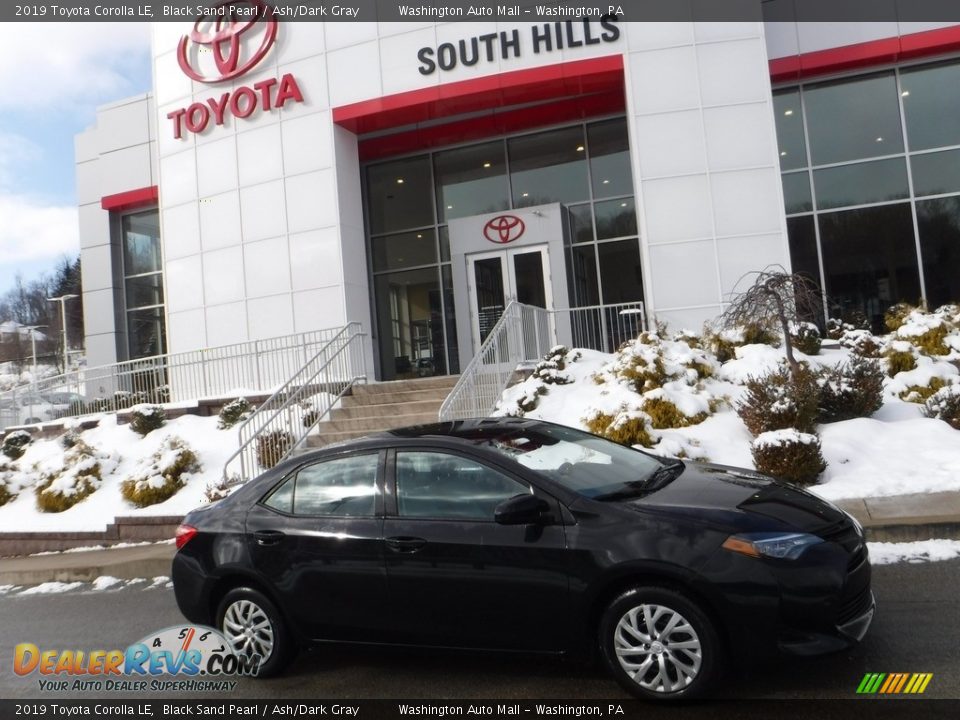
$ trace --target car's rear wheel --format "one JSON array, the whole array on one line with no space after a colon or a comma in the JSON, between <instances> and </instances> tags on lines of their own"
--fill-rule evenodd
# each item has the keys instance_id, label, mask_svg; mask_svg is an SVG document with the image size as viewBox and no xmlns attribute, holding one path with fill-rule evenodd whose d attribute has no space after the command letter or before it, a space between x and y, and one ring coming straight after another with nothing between
<instances>
[{"instance_id":1,"label":"car's rear wheel","mask_svg":"<svg viewBox=\"0 0 960 720\"><path fill-rule=\"evenodd\" d=\"M600 649L610 670L619 683L632 694L645 699L666 700L688 699L701 695L715 678L719 667L720 644L716 630L702 609L680 592L667 588L651 586L633 587L618 595L607 608L600 622Z\"/></svg>"},{"instance_id":2,"label":"car's rear wheel","mask_svg":"<svg viewBox=\"0 0 960 720\"><path fill-rule=\"evenodd\" d=\"M281 616L272 602L259 591L248 587L239 587L228 592L221 602L217 614L218 626L236 654L247 656L259 655L261 659L257 677L269 677L280 673L292 658L294 646Z\"/></svg>"}]
</instances>

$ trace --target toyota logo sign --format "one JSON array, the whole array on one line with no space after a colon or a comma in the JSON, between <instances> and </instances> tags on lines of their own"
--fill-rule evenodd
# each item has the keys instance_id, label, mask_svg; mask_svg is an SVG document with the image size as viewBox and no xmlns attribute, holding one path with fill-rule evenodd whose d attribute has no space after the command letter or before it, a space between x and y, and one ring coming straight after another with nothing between
<instances>
[{"instance_id":1,"label":"toyota logo sign","mask_svg":"<svg viewBox=\"0 0 960 720\"><path fill-rule=\"evenodd\" d=\"M506 244L514 241L520 238L523 234L525 230L525 225L522 219L513 215L500 215L489 220L485 225L483 229L483 235L488 241L499 244Z\"/></svg>"},{"instance_id":2,"label":"toyota logo sign","mask_svg":"<svg viewBox=\"0 0 960 720\"><path fill-rule=\"evenodd\" d=\"M210 8L204 8L205 12L196 22L192 31L179 42L177 56L180 67L187 76L201 83L217 83L233 79L246 73L259 63L267 54L276 40L278 25L272 9L261 0L226 0ZM263 21L264 31L258 48L241 63L241 38L258 25ZM199 55L202 50L208 51L216 67L217 74L207 75L197 69ZM207 31L201 31L203 25ZM198 49L191 53L192 48Z\"/></svg>"}]
</instances>

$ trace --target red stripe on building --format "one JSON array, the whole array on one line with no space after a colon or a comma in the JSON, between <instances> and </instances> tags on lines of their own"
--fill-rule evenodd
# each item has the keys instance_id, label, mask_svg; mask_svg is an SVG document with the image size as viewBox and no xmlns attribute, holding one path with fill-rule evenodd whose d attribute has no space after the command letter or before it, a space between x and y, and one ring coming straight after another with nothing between
<instances>
[{"instance_id":1,"label":"red stripe on building","mask_svg":"<svg viewBox=\"0 0 960 720\"><path fill-rule=\"evenodd\" d=\"M788 82L866 67L889 64L904 60L936 56L960 51L960 25L904 35L897 38L887 38L813 52L773 59L768 62L772 82Z\"/></svg>"},{"instance_id":2,"label":"red stripe on building","mask_svg":"<svg viewBox=\"0 0 960 720\"><path fill-rule=\"evenodd\" d=\"M158 186L149 186L146 187L106 196L101 197L101 207L105 210L119 212L146 206L158 204Z\"/></svg>"}]
</instances>

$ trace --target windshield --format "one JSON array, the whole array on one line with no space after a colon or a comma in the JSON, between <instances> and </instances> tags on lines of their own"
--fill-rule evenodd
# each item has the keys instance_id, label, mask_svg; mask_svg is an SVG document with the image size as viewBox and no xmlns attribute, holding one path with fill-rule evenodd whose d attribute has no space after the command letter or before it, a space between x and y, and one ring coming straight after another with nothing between
<instances>
[{"instance_id":1,"label":"windshield","mask_svg":"<svg viewBox=\"0 0 960 720\"><path fill-rule=\"evenodd\" d=\"M524 466L542 474L561 485L585 497L602 500L611 500L641 494L650 488L648 482L656 472L664 467L664 463L643 453L582 431L562 426L543 425L511 429L478 429L465 435L477 444L496 450Z\"/></svg>"}]
</instances>

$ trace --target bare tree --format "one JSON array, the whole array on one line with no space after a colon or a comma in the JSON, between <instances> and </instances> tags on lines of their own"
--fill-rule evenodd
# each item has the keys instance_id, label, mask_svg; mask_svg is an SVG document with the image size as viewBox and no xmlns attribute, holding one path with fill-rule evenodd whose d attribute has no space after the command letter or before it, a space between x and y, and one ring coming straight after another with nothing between
<instances>
[{"instance_id":1,"label":"bare tree","mask_svg":"<svg viewBox=\"0 0 960 720\"><path fill-rule=\"evenodd\" d=\"M731 329L749 324L753 324L770 331L780 331L784 339L786 358L795 379L802 369L794 355L789 324L819 317L823 311L822 295L816 283L806 275L786 272L783 267L772 266L760 271L748 273L738 281L737 286L746 278L754 276L753 283L746 291L736 294L721 317L720 322L722 327Z\"/></svg>"}]
</instances>

